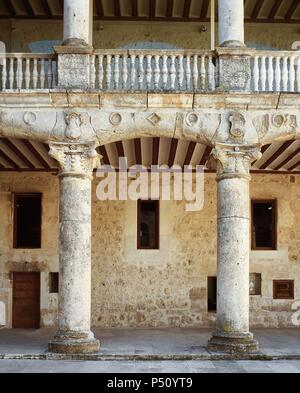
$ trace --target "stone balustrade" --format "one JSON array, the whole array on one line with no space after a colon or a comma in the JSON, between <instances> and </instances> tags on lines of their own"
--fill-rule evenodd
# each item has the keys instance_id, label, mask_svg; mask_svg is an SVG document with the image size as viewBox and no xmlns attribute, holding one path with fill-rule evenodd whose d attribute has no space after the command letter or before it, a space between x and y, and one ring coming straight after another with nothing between
<instances>
[{"instance_id":1,"label":"stone balustrade","mask_svg":"<svg viewBox=\"0 0 300 393\"><path fill-rule=\"evenodd\" d=\"M198 92L215 91L216 87L217 73L216 60L214 52L210 51L172 51L168 50L152 51L130 50L132 51L112 51L97 51L92 58L92 71L91 73L92 87L102 90L111 91L167 91L190 92Z\"/></svg>"},{"instance_id":2,"label":"stone balustrade","mask_svg":"<svg viewBox=\"0 0 300 393\"><path fill-rule=\"evenodd\" d=\"M0 54L0 90L35 90L52 89L56 87L57 83L57 60L55 55L45 54L10 53L8 54Z\"/></svg>"},{"instance_id":3,"label":"stone balustrade","mask_svg":"<svg viewBox=\"0 0 300 393\"><path fill-rule=\"evenodd\" d=\"M170 92L203 93L229 90L221 84L225 70L221 68L225 62L219 61L222 55L219 51L191 50L97 50L91 54L87 54L90 66L89 75L89 90L112 92ZM265 51L240 49L238 53L239 58L250 58L250 66L248 74L250 79L250 92L283 92L300 93L300 51ZM59 78L58 71L58 61L60 55L16 53L18 54L0 54L0 90L4 91L29 90L45 90L56 89ZM239 80L241 71L235 70L227 77L229 81ZM228 54L227 59L236 57L232 54ZM76 68L71 72L75 79ZM227 65L226 73L231 67ZM240 91L246 91L241 87Z\"/></svg>"},{"instance_id":4,"label":"stone balustrade","mask_svg":"<svg viewBox=\"0 0 300 393\"><path fill-rule=\"evenodd\" d=\"M252 59L252 90L255 92L283 92L300 93L300 52L292 51L256 51Z\"/></svg>"}]
</instances>

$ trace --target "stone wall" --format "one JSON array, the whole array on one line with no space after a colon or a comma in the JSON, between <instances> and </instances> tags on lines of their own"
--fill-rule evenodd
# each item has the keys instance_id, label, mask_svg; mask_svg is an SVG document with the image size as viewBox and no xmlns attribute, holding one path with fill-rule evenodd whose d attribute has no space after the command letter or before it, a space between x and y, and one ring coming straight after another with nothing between
<instances>
[{"instance_id":1,"label":"stone wall","mask_svg":"<svg viewBox=\"0 0 300 393\"><path fill-rule=\"evenodd\" d=\"M139 42L138 48L159 48L161 43L166 44L171 48L210 49L210 24L193 23L143 22L128 22L98 21L94 23L94 47L99 49L104 48L132 48ZM61 21L26 21L18 20L16 21L0 21L0 41L4 41L8 51L39 52L43 52L55 44L62 40L63 32L63 26ZM299 41L299 26L288 24L246 24L245 28L246 42L249 47L255 47L259 49L274 49L289 50L294 41ZM206 31L202 31L201 26L205 26Z\"/></svg>"},{"instance_id":2,"label":"stone wall","mask_svg":"<svg viewBox=\"0 0 300 393\"><path fill-rule=\"evenodd\" d=\"M92 321L94 326L107 327L164 327L168 326L201 327L214 326L215 314L207 313L207 276L216 276L216 190L215 175L207 174L205 178L205 206L203 211L196 213L187 213L183 202L161 202L161 249L157 251L138 251L136 245L136 202L98 202L94 196L93 211ZM56 323L57 295L49 295L48 274L58 270L57 244L58 226L58 180L51 174L24 174L0 173L0 302L6 303L8 327L11 321L12 287L10 271L42 271L42 326L52 326ZM278 202L278 251L255 251L251 253L251 273L262 273L263 287L261 296L251 297L251 325L258 327L275 327L292 326L291 318L293 301L283 301L273 300L272 279L295 279L295 299L300 298L300 235L298 228L300 209L297 203L300 197L300 177L285 175L253 175L251 187L251 195L253 199L277 198ZM43 202L42 250L12 250L12 192L43 192Z\"/></svg>"}]
</instances>

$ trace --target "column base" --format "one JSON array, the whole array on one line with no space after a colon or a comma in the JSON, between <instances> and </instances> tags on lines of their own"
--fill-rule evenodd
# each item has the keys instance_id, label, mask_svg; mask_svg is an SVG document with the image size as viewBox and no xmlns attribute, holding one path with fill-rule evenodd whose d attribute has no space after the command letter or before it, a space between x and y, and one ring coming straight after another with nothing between
<instances>
[{"instance_id":1,"label":"column base","mask_svg":"<svg viewBox=\"0 0 300 393\"><path fill-rule=\"evenodd\" d=\"M92 332L87 333L85 332L60 331L55 335L54 339L49 342L48 346L49 352L61 354L83 354L98 353L100 349L100 341L95 338Z\"/></svg>"},{"instance_id":2,"label":"column base","mask_svg":"<svg viewBox=\"0 0 300 393\"><path fill-rule=\"evenodd\" d=\"M230 333L216 332L212 337L208 344L207 349L211 352L215 352L233 354L246 354L257 353L259 350L259 345L258 341L256 341L251 333L239 334L234 333Z\"/></svg>"}]
</instances>

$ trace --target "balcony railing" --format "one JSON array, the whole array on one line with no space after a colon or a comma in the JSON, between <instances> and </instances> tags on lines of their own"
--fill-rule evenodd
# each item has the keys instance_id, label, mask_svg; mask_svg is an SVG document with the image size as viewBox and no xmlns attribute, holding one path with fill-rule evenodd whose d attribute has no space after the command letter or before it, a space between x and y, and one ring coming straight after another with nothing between
<instances>
[{"instance_id":1,"label":"balcony railing","mask_svg":"<svg viewBox=\"0 0 300 393\"><path fill-rule=\"evenodd\" d=\"M222 91L222 86L219 85L219 59L216 51L196 51L188 50L184 51L156 50L151 51L141 50L97 50L90 58L90 89L102 92L174 92L201 93ZM48 90L57 88L59 80L58 76L57 55L17 53L18 54L0 54L0 91L33 90ZM300 93L300 51L257 51L253 50L251 57L251 91L260 93L271 92L281 92Z\"/></svg>"},{"instance_id":2,"label":"balcony railing","mask_svg":"<svg viewBox=\"0 0 300 393\"><path fill-rule=\"evenodd\" d=\"M148 92L155 91L202 92L209 91L216 91L217 71L215 53L211 51L171 51L167 50L153 51L143 51L139 50L123 51L113 51L97 51L92 58L92 87L100 90L113 91L146 91Z\"/></svg>"},{"instance_id":3,"label":"balcony railing","mask_svg":"<svg viewBox=\"0 0 300 393\"><path fill-rule=\"evenodd\" d=\"M0 54L0 68L1 78L0 82L1 90L37 90L52 89L57 86L57 60L55 55L41 54L31 54L17 53L15 54Z\"/></svg>"},{"instance_id":4,"label":"balcony railing","mask_svg":"<svg viewBox=\"0 0 300 393\"><path fill-rule=\"evenodd\" d=\"M272 51L256 51L252 59L251 65L252 69L252 91L257 92L283 92L300 93L300 52L291 51L291 52L286 51L282 52Z\"/></svg>"}]
</instances>

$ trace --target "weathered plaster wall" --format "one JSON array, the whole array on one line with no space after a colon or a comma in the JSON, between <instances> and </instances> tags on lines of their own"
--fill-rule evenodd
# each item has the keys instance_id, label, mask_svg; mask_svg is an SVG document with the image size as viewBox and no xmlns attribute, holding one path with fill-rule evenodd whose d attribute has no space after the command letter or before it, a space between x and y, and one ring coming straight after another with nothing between
<instances>
[{"instance_id":1,"label":"weathered plaster wall","mask_svg":"<svg viewBox=\"0 0 300 393\"><path fill-rule=\"evenodd\" d=\"M10 326L12 317L12 289L11 272L24 272L29 271L41 272L41 326L51 326L56 323L57 313L58 295L49 294L49 272L58 272L58 260L57 256L58 244L57 238L58 218L58 206L57 202L58 188L58 182L55 176L48 174L2 174L0 176L0 300L6 304L6 311L8 326ZM42 250L19 250L13 249L13 224L12 226L13 197L12 192L24 193L29 192L33 193L38 192L43 194L42 201Z\"/></svg>"},{"instance_id":2,"label":"weathered plaster wall","mask_svg":"<svg viewBox=\"0 0 300 393\"><path fill-rule=\"evenodd\" d=\"M98 22L94 22L94 48L123 48L132 47L137 43L141 43L138 48L144 47L148 48L152 45L157 48L157 43L165 43L175 48L206 49L210 49L210 25L198 23L138 22L116 22L108 21ZM25 21L0 21L0 40L5 42L9 51L39 51L48 46L39 42L42 41L49 41L49 47L62 39L63 33L62 21L43 21L39 22ZM246 42L251 47L270 49L291 49L292 42L299 41L300 25L270 24L246 24ZM201 26L206 26L207 32L201 32Z\"/></svg>"},{"instance_id":3,"label":"weathered plaster wall","mask_svg":"<svg viewBox=\"0 0 300 393\"><path fill-rule=\"evenodd\" d=\"M141 327L156 326L213 326L216 316L207 312L207 276L216 276L216 184L213 175L205 175L205 206L203 211L196 213L186 213L184 204L180 202L161 202L161 251L137 251L136 246L136 204L132 202L99 202L94 197L93 206L92 321L94 326L108 327L137 326ZM57 295L49 295L48 280L49 272L58 270L57 246L58 220L58 182L55 176L48 174L10 174L0 173L0 300L6 303L8 312L7 319L11 320L11 285L9 272L14 271L35 270L42 272L42 326L51 326L56 322ZM300 235L298 228L300 209L297 205L300 195L300 176L266 175L254 175L251 187L251 196L255 199L276 198L278 202L278 251L251 252L251 273L262 273L263 285L262 296L251 297L251 326L266 327L291 326L291 308L293 301L273 301L272 284L273 279L295 279L295 298L300 299ZM28 251L12 250L12 192L43 192L43 241L42 250ZM94 196L96 184L94 181Z\"/></svg>"}]
</instances>

